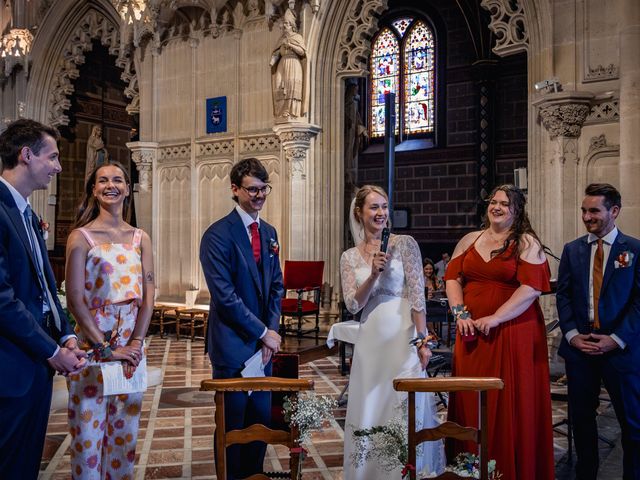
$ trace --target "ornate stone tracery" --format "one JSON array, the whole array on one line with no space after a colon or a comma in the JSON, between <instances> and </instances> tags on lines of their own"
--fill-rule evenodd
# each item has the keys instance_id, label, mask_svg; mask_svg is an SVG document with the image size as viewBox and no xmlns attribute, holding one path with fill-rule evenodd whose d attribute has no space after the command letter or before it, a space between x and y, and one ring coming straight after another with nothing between
<instances>
[{"instance_id":1,"label":"ornate stone tracery","mask_svg":"<svg viewBox=\"0 0 640 480\"><path fill-rule=\"evenodd\" d=\"M506 56L528 50L529 36L527 29L528 22L521 2L514 0L482 0L481 6L491 13L491 21L488 27L497 36L496 45L492 48L493 52L500 56Z\"/></svg>"},{"instance_id":2,"label":"ornate stone tracery","mask_svg":"<svg viewBox=\"0 0 640 480\"><path fill-rule=\"evenodd\" d=\"M339 38L340 42L337 58L337 71L348 75L359 76L368 71L368 60L371 49L371 39L379 27L377 19L380 13L387 9L388 0L356 0L352 5L343 22Z\"/></svg>"},{"instance_id":3,"label":"ornate stone tracery","mask_svg":"<svg viewBox=\"0 0 640 480\"><path fill-rule=\"evenodd\" d=\"M152 179L153 165L156 158L158 145L156 142L130 142L125 145L132 151L132 159L136 166L139 173L139 184L142 192L147 192L151 190L152 186Z\"/></svg>"},{"instance_id":4,"label":"ornate stone tracery","mask_svg":"<svg viewBox=\"0 0 640 480\"><path fill-rule=\"evenodd\" d=\"M68 125L69 117L64 113L71 105L69 98L74 92L73 80L77 78L79 74L77 67L85 62L84 53L92 49L92 39L99 39L102 44L109 47L109 53L118 57L117 65L124 70L120 77L129 84L124 93L132 101L127 107L128 113L133 114L139 111L139 103L138 80L133 65L132 57L120 55L120 43L118 27L101 13L95 10L90 10L83 19L69 38L55 71L52 87L48 97L49 111L47 122L54 126Z\"/></svg>"}]
</instances>

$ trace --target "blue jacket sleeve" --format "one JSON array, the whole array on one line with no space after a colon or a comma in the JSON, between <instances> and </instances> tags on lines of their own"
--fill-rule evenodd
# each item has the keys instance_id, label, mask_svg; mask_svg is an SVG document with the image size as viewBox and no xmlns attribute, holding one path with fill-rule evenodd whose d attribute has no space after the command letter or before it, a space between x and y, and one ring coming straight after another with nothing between
<instances>
[{"instance_id":1,"label":"blue jacket sleeve","mask_svg":"<svg viewBox=\"0 0 640 480\"><path fill-rule=\"evenodd\" d=\"M559 318L559 322L563 335L572 330L578 328L572 304L572 297L574 293L573 284L571 277L571 269L572 269L569 244L565 244L559 265L556 298L556 305Z\"/></svg>"},{"instance_id":2,"label":"blue jacket sleeve","mask_svg":"<svg viewBox=\"0 0 640 480\"><path fill-rule=\"evenodd\" d=\"M268 325L271 330L278 331L280 317L281 315L281 302L284 294L283 279L279 255L274 255L273 259L274 265L272 271L268 304ZM278 241L278 236L274 228L274 236L277 243Z\"/></svg>"}]
</instances>

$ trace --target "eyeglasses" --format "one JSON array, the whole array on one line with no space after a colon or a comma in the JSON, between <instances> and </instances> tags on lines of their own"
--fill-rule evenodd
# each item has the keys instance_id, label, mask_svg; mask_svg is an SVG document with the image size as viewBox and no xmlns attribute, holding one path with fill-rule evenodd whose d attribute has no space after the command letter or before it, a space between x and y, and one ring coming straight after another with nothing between
<instances>
[{"instance_id":1,"label":"eyeglasses","mask_svg":"<svg viewBox=\"0 0 640 480\"><path fill-rule=\"evenodd\" d=\"M260 193L265 196L267 196L271 193L272 189L271 185L267 184L262 187L257 187L253 186L249 187L239 186L248 193L250 197L255 197Z\"/></svg>"}]
</instances>

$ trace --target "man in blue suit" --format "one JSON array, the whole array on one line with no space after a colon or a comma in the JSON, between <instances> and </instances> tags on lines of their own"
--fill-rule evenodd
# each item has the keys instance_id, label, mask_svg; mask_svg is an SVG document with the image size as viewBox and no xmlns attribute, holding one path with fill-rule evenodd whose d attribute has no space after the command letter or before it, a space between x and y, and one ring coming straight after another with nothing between
<instances>
[{"instance_id":1,"label":"man in blue suit","mask_svg":"<svg viewBox=\"0 0 640 480\"><path fill-rule=\"evenodd\" d=\"M3 169L0 178L0 479L37 479L48 419L52 390L52 377L55 370L63 374L75 373L84 365L86 355L77 348L77 340L57 299L55 280L48 259L47 252L37 219L31 213L28 197L35 189L45 189L53 177L61 171L57 142L59 135L57 131L32 120L22 119L12 123L0 136L0 153Z\"/></svg>"},{"instance_id":2,"label":"man in blue suit","mask_svg":"<svg viewBox=\"0 0 640 480\"><path fill-rule=\"evenodd\" d=\"M279 249L276 230L258 215L271 191L267 171L256 158L241 160L232 169L230 175L233 198L238 204L230 214L211 225L203 235L200 250L200 259L211 297L208 331L208 348L215 378L239 378L245 362L259 350L261 354L266 376L271 374L271 356L279 350L281 339L277 332L280 315L280 304L283 293L282 274L279 262ZM225 393L225 419L227 431L246 427L256 423L268 425L270 421L271 397L269 392L255 392L250 396L245 393ZM240 479L262 471L266 445L262 442L253 442L246 445L237 445L227 448L228 479Z\"/></svg>"},{"instance_id":3,"label":"man in blue suit","mask_svg":"<svg viewBox=\"0 0 640 480\"><path fill-rule=\"evenodd\" d=\"M585 191L586 196L582 204L582 220L589 234L565 245L559 267L557 297L557 306L563 337L559 352L565 359L568 384L569 404L577 456L576 475L577 480L596 480L599 464L596 412L602 381L608 392L622 431L623 463L623 480L640 480L640 261L640 240L623 234L614 224L621 208L621 196L615 188L608 184L590 184Z\"/></svg>"}]
</instances>

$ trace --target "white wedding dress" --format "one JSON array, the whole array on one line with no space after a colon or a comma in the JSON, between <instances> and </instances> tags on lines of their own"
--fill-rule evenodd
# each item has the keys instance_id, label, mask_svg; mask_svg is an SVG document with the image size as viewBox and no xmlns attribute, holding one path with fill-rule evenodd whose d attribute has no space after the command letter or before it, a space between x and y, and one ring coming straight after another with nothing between
<instances>
[{"instance_id":1,"label":"white wedding dress","mask_svg":"<svg viewBox=\"0 0 640 480\"><path fill-rule=\"evenodd\" d=\"M415 328L411 318L411 310L425 311L424 283L420 251L413 237L401 235L391 235L388 251L390 258L385 269L378 278L366 305L359 305L354 298L356 290L370 276L371 266L365 261L357 248L352 248L343 253L340 265L344 300L349 311L355 313L362 309L361 322L352 362L344 437L344 480L388 480L401 478L401 468L390 472L383 469L376 459L358 467L354 466L352 456L354 448L353 430L385 425L391 419L399 417L401 404L407 399L407 394L393 390L393 379L424 377L415 347L410 346L410 340L415 337ZM423 443L422 453L417 460L417 471L442 473L445 463L444 450L442 441ZM420 427L432 427L437 425L435 395L431 393L418 393L416 397L416 421Z\"/></svg>"}]
</instances>

